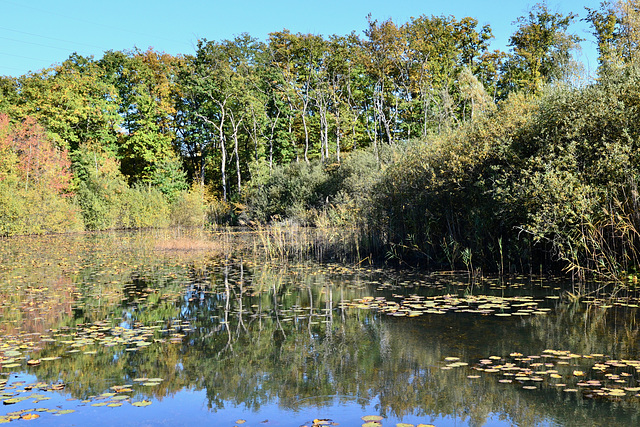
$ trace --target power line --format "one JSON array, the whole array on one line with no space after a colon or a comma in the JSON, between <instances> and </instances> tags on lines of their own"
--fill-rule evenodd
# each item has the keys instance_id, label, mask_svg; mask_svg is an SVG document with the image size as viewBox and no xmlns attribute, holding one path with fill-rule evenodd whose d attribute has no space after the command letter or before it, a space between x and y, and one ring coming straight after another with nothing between
<instances>
[{"instance_id":1,"label":"power line","mask_svg":"<svg viewBox=\"0 0 640 427\"><path fill-rule=\"evenodd\" d=\"M44 13L48 16L52 15L56 15L63 18L79 22L93 26L99 26L111 30L133 34L164 40L189 46L189 43L168 38L162 36L139 32L130 30L126 28L122 28L111 26L66 15L53 11L33 7L25 4L17 3L5 0L0 0L4 3L37 11ZM99 48L104 50L103 48Z\"/></svg>"},{"instance_id":2,"label":"power line","mask_svg":"<svg viewBox=\"0 0 640 427\"><path fill-rule=\"evenodd\" d=\"M71 44L82 45L95 48L100 49L104 51L107 50L100 46L74 41L72 41L51 37L23 31L13 29L0 26L0 29L22 34L38 37L51 40L58 41Z\"/></svg>"},{"instance_id":3,"label":"power line","mask_svg":"<svg viewBox=\"0 0 640 427\"><path fill-rule=\"evenodd\" d=\"M47 45L39 43L26 41L7 37L0 36L0 40L1 39L17 42L20 43L27 44L44 47L47 48L60 50L68 52L68 51L72 49L63 48L56 46Z\"/></svg>"},{"instance_id":4,"label":"power line","mask_svg":"<svg viewBox=\"0 0 640 427\"><path fill-rule=\"evenodd\" d=\"M8 66L4 65L0 65L0 69L6 69L18 71L22 72L25 71L21 68Z\"/></svg>"},{"instance_id":5,"label":"power line","mask_svg":"<svg viewBox=\"0 0 640 427\"><path fill-rule=\"evenodd\" d=\"M36 58L19 55L14 54L5 52L0 52L0 55L11 56L13 57L25 59L39 61L43 61L43 59L41 58Z\"/></svg>"}]
</instances>

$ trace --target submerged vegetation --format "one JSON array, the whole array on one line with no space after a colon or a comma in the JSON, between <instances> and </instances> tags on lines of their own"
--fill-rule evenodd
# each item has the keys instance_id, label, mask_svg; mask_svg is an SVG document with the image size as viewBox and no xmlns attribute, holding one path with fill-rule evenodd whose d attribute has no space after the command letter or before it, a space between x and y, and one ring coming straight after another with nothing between
<instances>
[{"instance_id":1,"label":"submerged vegetation","mask_svg":"<svg viewBox=\"0 0 640 427\"><path fill-rule=\"evenodd\" d=\"M465 269L471 278L486 272L513 273L566 272L579 282L593 276L635 285L640 267L639 150L640 69L637 1L625 0L585 11L598 43L599 65L597 77L586 77L571 56L581 40L570 30L578 15L552 13L543 2L518 19L507 52L490 51L491 27L479 27L476 19L421 15L403 24L370 18L363 34L324 36L275 31L263 42L244 34L228 41L199 40L195 54L173 56L152 50L108 51L99 59L74 55L58 66L17 77L0 77L0 236L94 230L239 225L263 232L263 244L279 257L295 250L286 241L298 227L312 226L330 242L324 249L305 241L306 249L360 262L384 260L434 269Z\"/></svg>"}]
</instances>

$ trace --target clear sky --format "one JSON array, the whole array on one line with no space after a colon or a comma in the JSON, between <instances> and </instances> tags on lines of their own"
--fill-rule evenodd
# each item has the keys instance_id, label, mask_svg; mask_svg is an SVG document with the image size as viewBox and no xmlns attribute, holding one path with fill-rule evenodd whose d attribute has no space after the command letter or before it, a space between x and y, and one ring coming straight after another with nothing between
<instances>
[{"instance_id":1,"label":"clear sky","mask_svg":"<svg viewBox=\"0 0 640 427\"><path fill-rule=\"evenodd\" d=\"M491 45L492 49L508 50L508 39L517 27L512 23L537 3L521 0L299 0L153 0L0 0L0 75L17 76L61 63L74 52L84 55L92 55L98 60L106 50L127 50L136 47L144 50L149 47L175 55L193 53L197 39L224 40L245 32L261 40L266 40L268 33L286 28L293 32L320 34L326 36L333 34L344 35L354 31L360 35L367 28L367 14L381 21L390 18L399 25L419 15L453 15L458 19L467 16L475 17L481 25L490 24L495 37ZM601 0L571 0L561 1L547 0L547 5L551 11L564 13L573 12L579 16L572 28L573 32L586 40L579 58L592 73L597 66L595 45L588 24L579 20L587 15L583 7L597 8Z\"/></svg>"}]
</instances>

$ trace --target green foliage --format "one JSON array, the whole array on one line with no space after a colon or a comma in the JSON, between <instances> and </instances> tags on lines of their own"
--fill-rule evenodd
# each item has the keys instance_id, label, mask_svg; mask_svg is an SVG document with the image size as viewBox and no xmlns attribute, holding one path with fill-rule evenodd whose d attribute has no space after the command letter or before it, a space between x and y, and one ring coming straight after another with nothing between
<instances>
[{"instance_id":1,"label":"green foliage","mask_svg":"<svg viewBox=\"0 0 640 427\"><path fill-rule=\"evenodd\" d=\"M60 233L65 232L81 231L83 227L82 219L78 207L68 198L61 197L40 185L26 189L20 185L16 185L3 179L0 183L0 236L7 236L33 234Z\"/></svg>"},{"instance_id":2,"label":"green foliage","mask_svg":"<svg viewBox=\"0 0 640 427\"><path fill-rule=\"evenodd\" d=\"M122 213L119 219L119 228L160 228L167 227L170 223L169 219L170 211L169 205L161 191L153 187L141 186L134 186L123 193L121 200L121 205Z\"/></svg>"},{"instance_id":3,"label":"green foliage","mask_svg":"<svg viewBox=\"0 0 640 427\"><path fill-rule=\"evenodd\" d=\"M292 163L286 166L274 168L265 183L259 187L250 190L248 205L249 216L261 222L288 218L299 220L303 222L307 222L306 212L310 209L319 207L323 202L319 186L326 182L327 177L321 164L316 161L310 164L302 163Z\"/></svg>"},{"instance_id":4,"label":"green foliage","mask_svg":"<svg viewBox=\"0 0 640 427\"><path fill-rule=\"evenodd\" d=\"M538 3L529 11L528 16L523 16L518 19L519 26L515 33L511 36L509 44L513 51L503 66L506 77L503 81L503 87L508 91L515 89L522 89L534 93L542 89L545 83L561 80L564 75L570 71L571 53L582 39L567 32L570 25L577 15L571 13L566 16L559 13L551 13L545 3Z\"/></svg>"},{"instance_id":5,"label":"green foliage","mask_svg":"<svg viewBox=\"0 0 640 427\"><path fill-rule=\"evenodd\" d=\"M74 165L77 182L77 199L82 211L86 228L90 230L99 230L121 228L165 227L169 225L169 204L160 189L147 186L140 186L128 187L125 178L120 172L118 162L111 153L95 150L88 147L81 147L74 155Z\"/></svg>"},{"instance_id":6,"label":"green foliage","mask_svg":"<svg viewBox=\"0 0 640 427\"><path fill-rule=\"evenodd\" d=\"M172 159L168 159L158 163L148 181L151 186L158 189L166 198L169 203L173 203L188 187L186 174L183 170L179 159L174 158Z\"/></svg>"},{"instance_id":7,"label":"green foliage","mask_svg":"<svg viewBox=\"0 0 640 427\"><path fill-rule=\"evenodd\" d=\"M48 136L54 140L59 147L74 151L79 145L90 142L98 143L106 147L114 143L116 138L116 130L121 120L117 113L118 99L114 87L105 81L103 73L91 57L87 58L74 54L60 65L18 78L16 84L20 96L15 98L15 103L8 108L9 115L19 118L33 117L47 130Z\"/></svg>"},{"instance_id":8,"label":"green foliage","mask_svg":"<svg viewBox=\"0 0 640 427\"><path fill-rule=\"evenodd\" d=\"M159 53L149 49L143 52L137 49L128 53L108 51L99 62L104 74L104 79L118 92L118 112L123 119L117 142L118 152L121 159L121 170L131 183L142 181L146 182L156 173L156 169L172 161L176 125L174 121L176 115L180 89L176 82L181 59L164 53Z\"/></svg>"},{"instance_id":9,"label":"green foliage","mask_svg":"<svg viewBox=\"0 0 640 427\"><path fill-rule=\"evenodd\" d=\"M205 226L214 225L230 225L234 224L237 217L237 213L232 204L216 198L214 198L207 203L205 213Z\"/></svg>"},{"instance_id":10,"label":"green foliage","mask_svg":"<svg viewBox=\"0 0 640 427\"><path fill-rule=\"evenodd\" d=\"M640 165L640 74L636 60L640 23L635 0L587 11L598 42L601 67L599 81L577 88L563 84L573 67L571 53L579 40L569 29L576 16L552 13L541 3L520 19L510 40L511 54L489 50L491 27L479 27L476 19L423 15L402 24L370 18L363 36L322 36L281 31L271 33L265 44L245 34L218 42L200 40L195 55L173 56L153 51L107 52L99 62L75 54L59 66L15 79L0 79L0 109L13 117L0 116L0 175L4 234L43 232L77 228L78 206L87 229L180 226L292 221L326 227L352 227L383 244L392 258L413 258L432 267L536 270L540 264L618 275L640 264L640 222L638 188ZM37 203L48 213L46 223L29 216ZM56 209L69 214L67 223L56 216ZM72 179L66 148L72 151Z\"/></svg>"},{"instance_id":11,"label":"green foliage","mask_svg":"<svg viewBox=\"0 0 640 427\"><path fill-rule=\"evenodd\" d=\"M640 179L640 129L639 104L640 70L637 65L629 65L605 76L597 83L580 88L558 85L546 88L539 98L514 94L500 104L499 109L470 125L453 132L434 137L412 147L406 155L388 167L374 188L370 219L382 241L391 247L393 256L405 259L412 257L431 266L460 267L461 253L478 266L495 270L511 270L530 271L542 264L548 268L560 266L581 275L594 273L616 279L639 263L640 217L636 208L640 202L637 190Z\"/></svg>"},{"instance_id":12,"label":"green foliage","mask_svg":"<svg viewBox=\"0 0 640 427\"><path fill-rule=\"evenodd\" d=\"M203 227L205 223L205 216L207 209L203 188L199 186L195 186L189 191L182 191L171 205L171 211L170 215L171 225L190 227Z\"/></svg>"},{"instance_id":13,"label":"green foliage","mask_svg":"<svg viewBox=\"0 0 640 427\"><path fill-rule=\"evenodd\" d=\"M85 226L88 230L101 230L119 227L119 218L121 214L121 196L128 188L125 180L119 170L119 163L111 153L84 146L74 153L74 172L77 182L76 196L83 215Z\"/></svg>"},{"instance_id":14,"label":"green foliage","mask_svg":"<svg viewBox=\"0 0 640 427\"><path fill-rule=\"evenodd\" d=\"M66 151L56 149L50 139L45 136L42 129L30 117L20 123L11 123L8 116L0 114L0 236L24 234L41 234L55 232L76 231L82 228L82 224L78 209L72 203L68 193L70 181L69 162Z\"/></svg>"}]
</instances>

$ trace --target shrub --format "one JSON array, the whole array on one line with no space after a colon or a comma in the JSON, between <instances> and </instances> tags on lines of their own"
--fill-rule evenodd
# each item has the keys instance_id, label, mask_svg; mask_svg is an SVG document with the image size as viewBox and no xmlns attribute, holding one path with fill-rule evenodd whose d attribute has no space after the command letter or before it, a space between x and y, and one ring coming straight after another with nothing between
<instances>
[{"instance_id":1,"label":"shrub","mask_svg":"<svg viewBox=\"0 0 640 427\"><path fill-rule=\"evenodd\" d=\"M127 190L122 193L120 202L121 212L116 228L161 228L168 227L170 223L170 209L168 203L159 189L152 187L140 186L136 186Z\"/></svg>"},{"instance_id":2,"label":"shrub","mask_svg":"<svg viewBox=\"0 0 640 427\"><path fill-rule=\"evenodd\" d=\"M9 181L3 180L0 183L0 236L6 236L32 234L56 233L83 230L83 223L79 208L72 203L70 199L53 193L45 188L39 187L26 189L21 186L12 185Z\"/></svg>"},{"instance_id":3,"label":"shrub","mask_svg":"<svg viewBox=\"0 0 640 427\"><path fill-rule=\"evenodd\" d=\"M171 210L170 217L171 225L189 227L200 227L204 226L205 220L205 214L207 210L203 190L200 186L194 185L190 191L182 191L171 206Z\"/></svg>"}]
</instances>

